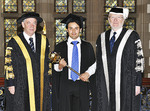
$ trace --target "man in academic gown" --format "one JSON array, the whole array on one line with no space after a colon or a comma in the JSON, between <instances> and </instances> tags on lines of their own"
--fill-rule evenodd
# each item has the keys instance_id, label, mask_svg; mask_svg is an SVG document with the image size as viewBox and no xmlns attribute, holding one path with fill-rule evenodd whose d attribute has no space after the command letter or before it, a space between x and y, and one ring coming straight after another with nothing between
<instances>
[{"instance_id":1,"label":"man in academic gown","mask_svg":"<svg viewBox=\"0 0 150 111\"><path fill-rule=\"evenodd\" d=\"M83 22L84 18L73 14L70 14L60 22L66 24L67 31L69 36L68 37L67 41L62 42L57 45L56 46L54 51L58 53L62 58L59 63L60 64L54 64L53 77L52 92L53 90L53 110L56 111L89 111L89 80L88 80L90 76L92 76L95 72L96 68L95 57L93 48L91 44L87 42L82 40L79 36L81 29L82 31L83 26ZM66 66L67 64L79 73L82 74L79 76L68 68ZM74 51L75 46L77 50L77 52L74 52ZM76 78L73 77L76 76ZM75 61L73 60L76 59Z\"/></svg>"},{"instance_id":2,"label":"man in academic gown","mask_svg":"<svg viewBox=\"0 0 150 111\"><path fill-rule=\"evenodd\" d=\"M124 28L123 29L123 25L125 20L128 16L129 10L125 8L120 8L116 7L118 8L112 8L109 13L108 19L111 27L111 29L99 35L99 36L96 43L96 51L97 63L96 78L98 102L97 103L97 111L139 111L140 103L140 91L142 80L142 76L144 64L143 52L140 38L136 31L131 30Z\"/></svg>"},{"instance_id":3,"label":"man in academic gown","mask_svg":"<svg viewBox=\"0 0 150 111\"><path fill-rule=\"evenodd\" d=\"M36 33L37 24L41 23L43 20L39 15L39 14L34 12L30 12L23 15L19 18L18 17L17 23L22 25L24 31L17 36L13 37L12 38L9 42L6 49L5 58L5 83L6 89L5 87L6 101L6 111L50 111L50 95L49 76L48 72L49 68L49 61L48 57L49 51L49 46L48 39L43 35Z\"/></svg>"}]
</instances>

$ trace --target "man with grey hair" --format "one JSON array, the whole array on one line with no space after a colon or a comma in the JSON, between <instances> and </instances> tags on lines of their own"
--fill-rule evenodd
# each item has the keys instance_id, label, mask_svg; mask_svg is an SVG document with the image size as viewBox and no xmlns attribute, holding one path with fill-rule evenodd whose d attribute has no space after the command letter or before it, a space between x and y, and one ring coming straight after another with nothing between
<instances>
[{"instance_id":1,"label":"man with grey hair","mask_svg":"<svg viewBox=\"0 0 150 111\"><path fill-rule=\"evenodd\" d=\"M23 15L19 18L17 19L17 23L22 25L23 29L23 32L12 38L9 42L6 49L5 58L5 83L6 89L5 87L6 101L6 111L50 111L50 95L49 90L50 92L49 79L48 71L49 69L49 61L48 57L49 51L49 46L48 39L43 35L36 33L37 25L43 21L43 20L39 15L39 14L34 12L30 12Z\"/></svg>"},{"instance_id":2,"label":"man with grey hair","mask_svg":"<svg viewBox=\"0 0 150 111\"><path fill-rule=\"evenodd\" d=\"M96 46L97 68L96 72L97 92L98 99L97 106L97 111L137 111L139 110L140 102L140 91L142 80L142 75L144 67L144 60L141 42L140 38L136 31L131 30L129 29L123 28L123 26L125 19L127 19L129 12L130 11L126 8L122 8L116 7L118 8L112 8L109 13L108 18L109 23L111 27L111 29L107 31L100 34L98 38L96 43L97 47Z\"/></svg>"}]
</instances>

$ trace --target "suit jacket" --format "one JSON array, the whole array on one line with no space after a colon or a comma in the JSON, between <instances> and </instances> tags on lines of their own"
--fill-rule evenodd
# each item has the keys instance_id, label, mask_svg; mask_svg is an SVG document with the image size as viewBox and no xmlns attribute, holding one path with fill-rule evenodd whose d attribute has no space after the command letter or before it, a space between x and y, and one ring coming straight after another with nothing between
<instances>
[{"instance_id":1,"label":"suit jacket","mask_svg":"<svg viewBox=\"0 0 150 111\"><path fill-rule=\"evenodd\" d=\"M56 72L54 69L53 72L53 91L52 89L53 93L53 109L56 111L58 111L58 108L59 104L63 104L61 103L62 99L64 102L65 100L66 99L64 95L66 94L68 83L69 85L68 80L69 82L68 77L68 69L69 68L65 67L64 66L63 71L59 72ZM85 72L93 63L94 65L95 59L95 57L93 48L91 44L82 40L81 41L81 61L80 70L81 74ZM56 46L54 51L58 53L61 57L65 59L66 62L68 62L68 58L67 55L68 57L67 45L67 41L63 41L65 42L62 42L57 45ZM86 95L89 88L89 83L84 82L80 80L79 79L80 89L80 93L81 97L86 98L90 97L88 96L90 95Z\"/></svg>"}]
</instances>

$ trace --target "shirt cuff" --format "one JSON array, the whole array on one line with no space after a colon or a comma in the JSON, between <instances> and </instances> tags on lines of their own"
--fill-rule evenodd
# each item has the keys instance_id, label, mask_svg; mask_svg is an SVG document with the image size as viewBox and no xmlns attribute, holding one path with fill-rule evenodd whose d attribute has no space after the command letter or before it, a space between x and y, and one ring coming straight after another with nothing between
<instances>
[{"instance_id":1,"label":"shirt cuff","mask_svg":"<svg viewBox=\"0 0 150 111\"><path fill-rule=\"evenodd\" d=\"M60 70L59 68L59 64L54 64L54 70L58 72L61 72L63 69Z\"/></svg>"},{"instance_id":2,"label":"shirt cuff","mask_svg":"<svg viewBox=\"0 0 150 111\"><path fill-rule=\"evenodd\" d=\"M89 74L90 76L94 74L96 70L96 62L90 66L87 71L84 72L90 73Z\"/></svg>"}]
</instances>

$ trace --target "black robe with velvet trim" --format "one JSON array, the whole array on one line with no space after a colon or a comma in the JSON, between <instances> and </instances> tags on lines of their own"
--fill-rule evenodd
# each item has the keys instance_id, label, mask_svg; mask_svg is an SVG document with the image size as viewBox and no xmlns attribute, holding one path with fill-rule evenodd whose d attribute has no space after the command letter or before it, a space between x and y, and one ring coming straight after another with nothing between
<instances>
[{"instance_id":1,"label":"black robe with velvet trim","mask_svg":"<svg viewBox=\"0 0 150 111\"><path fill-rule=\"evenodd\" d=\"M52 76L53 76L52 89L52 98L53 104L52 102L53 107L52 107L54 111L68 111L68 105L66 103L67 100L68 86L70 82L68 82L73 80L68 80L68 68L66 67L62 69L64 70L60 72L56 72L53 67L53 71ZM81 61L80 70L80 74L84 73L93 63L94 65L95 60L95 56L93 48L91 44L82 40L81 41ZM91 83L93 86L95 81L93 81L94 79L94 75L92 75L90 81L91 79L90 83L84 82L80 80L78 81L79 83L79 87L80 99L85 99L86 101L85 103L81 103L80 111L83 111L82 108L85 105L81 105L84 104L89 107L89 84ZM66 41L59 43L55 48L55 52L57 52L61 57L65 59L66 62L68 62L67 45L67 41ZM95 87L94 85L93 87Z\"/></svg>"},{"instance_id":2,"label":"black robe with velvet trim","mask_svg":"<svg viewBox=\"0 0 150 111\"><path fill-rule=\"evenodd\" d=\"M21 50L16 41L15 41L13 37L9 42L7 47L9 48L7 49L11 48L11 55L9 55L11 57L12 61L13 62L7 63L4 64L7 66L12 66L13 68L13 70L14 78L9 78L8 80L7 76L5 81L6 105L6 111L30 111L29 94L28 85L27 72L26 61ZM40 62L41 44L41 34L35 33L36 37L36 50L35 54L31 49L30 46L25 39L23 35L23 33L22 33L18 35L24 44L28 52L31 59L33 70L34 88L35 93L35 97L36 111L40 111ZM49 51L49 45L48 40L47 38L46 43L45 57L44 66L44 78L43 103L43 111L50 111L50 93L49 78L48 74L49 66L48 67L49 61L48 57ZM14 95L10 94L10 93L7 88L7 87L11 86L15 86L15 93ZM8 58L8 56L7 57L4 58Z\"/></svg>"},{"instance_id":3,"label":"black robe with velvet trim","mask_svg":"<svg viewBox=\"0 0 150 111\"><path fill-rule=\"evenodd\" d=\"M136 96L135 95L135 86L141 86L142 79L143 65L144 60L143 57L143 53L140 39L138 34L134 31L132 31L123 49L121 61L121 76L120 81L121 79L120 88L120 111L138 111L140 106L140 95ZM103 36L99 35L99 36L96 43L97 47L96 48L97 66L96 75L97 95L97 100L98 98L97 105L97 111L116 111L116 103L115 99L116 95L115 90L115 80L115 72L116 72L115 68L118 67L118 63L116 66L116 56L120 43L123 38L124 34L126 33L127 29L123 28L123 29L119 37L116 41L113 48L112 54L110 54L110 47L109 42L110 32L111 30L106 31L105 34L105 40L106 52L107 64L106 61L103 62L102 48L103 49L105 48L101 46L101 37ZM106 86L106 80L104 70L104 63L106 63L108 67L109 86L110 96L110 102L108 99L108 94Z\"/></svg>"}]
</instances>

